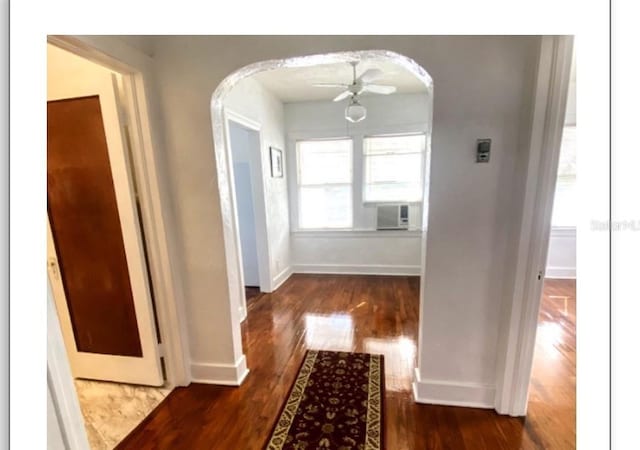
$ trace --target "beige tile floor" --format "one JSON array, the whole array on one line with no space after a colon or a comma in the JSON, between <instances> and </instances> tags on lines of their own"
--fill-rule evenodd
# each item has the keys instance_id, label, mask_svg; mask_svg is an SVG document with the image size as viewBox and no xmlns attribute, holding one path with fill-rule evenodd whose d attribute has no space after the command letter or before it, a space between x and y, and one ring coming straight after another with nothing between
<instances>
[{"instance_id":1,"label":"beige tile floor","mask_svg":"<svg viewBox=\"0 0 640 450\"><path fill-rule=\"evenodd\" d=\"M89 441L92 450L111 450L152 411L169 393L171 389L96 381L75 379L75 383Z\"/></svg>"}]
</instances>

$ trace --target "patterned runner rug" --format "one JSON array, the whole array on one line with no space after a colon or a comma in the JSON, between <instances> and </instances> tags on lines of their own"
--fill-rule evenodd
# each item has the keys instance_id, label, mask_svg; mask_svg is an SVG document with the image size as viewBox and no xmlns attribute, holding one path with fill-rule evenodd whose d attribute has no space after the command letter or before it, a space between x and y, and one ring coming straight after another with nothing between
<instances>
[{"instance_id":1,"label":"patterned runner rug","mask_svg":"<svg viewBox=\"0 0 640 450\"><path fill-rule=\"evenodd\" d=\"M337 352L308 350L301 367L265 448L269 450L318 449L351 450L384 450L384 419L383 415L384 383L384 365L383 356L361 353Z\"/></svg>"}]
</instances>

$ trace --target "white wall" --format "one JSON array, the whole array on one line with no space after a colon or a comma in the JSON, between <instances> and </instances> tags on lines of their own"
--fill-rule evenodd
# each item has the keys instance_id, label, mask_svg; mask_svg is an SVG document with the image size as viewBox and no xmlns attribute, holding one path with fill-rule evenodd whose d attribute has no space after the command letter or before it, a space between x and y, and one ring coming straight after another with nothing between
<instances>
[{"instance_id":1,"label":"white wall","mask_svg":"<svg viewBox=\"0 0 640 450\"><path fill-rule=\"evenodd\" d=\"M47 446L48 450L63 450L67 449L63 436L63 425L60 421L52 397L51 387L47 384Z\"/></svg>"},{"instance_id":2,"label":"white wall","mask_svg":"<svg viewBox=\"0 0 640 450\"><path fill-rule=\"evenodd\" d=\"M320 101L288 103L284 107L287 138L287 157L289 176L289 189L292 233L292 255L294 272L397 274L419 275L420 261L421 234L417 231L401 232L376 231L376 209L374 205L364 205L362 199L363 173L363 137L367 135L422 132L429 133L429 124L431 119L430 100L426 93L383 96L363 96L360 101L367 109L367 119L354 125L344 119L345 102ZM353 140L353 190L353 231L306 231L298 229L296 146L296 140L350 136ZM422 205L410 205L410 230L417 230L421 228Z\"/></svg>"},{"instance_id":3,"label":"white wall","mask_svg":"<svg viewBox=\"0 0 640 450\"><path fill-rule=\"evenodd\" d=\"M519 161L526 156L525 140L527 111L531 109L530 96L539 39L506 37L482 39L474 36L458 47L450 42L441 48L447 69L441 71L439 64L424 66L434 76L434 98L430 204L426 266L418 372L421 395L426 401L492 406L496 383L497 344L503 338L499 334L503 287L510 279L507 239L520 220L520 194L525 178ZM492 138L491 159L488 164L475 163L476 138Z\"/></svg>"},{"instance_id":4,"label":"white wall","mask_svg":"<svg viewBox=\"0 0 640 450\"><path fill-rule=\"evenodd\" d=\"M576 278L576 228L552 228L550 236L547 264L545 276L548 278Z\"/></svg>"},{"instance_id":5,"label":"white wall","mask_svg":"<svg viewBox=\"0 0 640 450\"><path fill-rule=\"evenodd\" d=\"M272 289L284 281L290 273L291 260L290 253L289 222L289 210L287 186L288 173L286 169L283 178L272 178L270 167L270 145L284 150L285 146L284 127L284 112L282 103L269 91L256 81L248 78L236 85L226 99L224 107L258 123L262 126L260 131L262 140L261 155L264 196L266 209L267 241L269 264L269 277Z\"/></svg>"},{"instance_id":6,"label":"white wall","mask_svg":"<svg viewBox=\"0 0 640 450\"><path fill-rule=\"evenodd\" d=\"M74 80L100 78L111 74L115 75L117 79L121 79L120 75L101 66L50 44L47 44L47 92L48 98L59 98L59 92L68 92L74 84Z\"/></svg>"},{"instance_id":7,"label":"white wall","mask_svg":"<svg viewBox=\"0 0 640 450\"><path fill-rule=\"evenodd\" d=\"M387 231L383 232L369 231L328 231L326 232L315 232L293 233L292 238L292 253L294 258L293 271L297 273L327 273L397 275L420 275L421 237L421 231Z\"/></svg>"},{"instance_id":8,"label":"white wall","mask_svg":"<svg viewBox=\"0 0 640 450\"><path fill-rule=\"evenodd\" d=\"M208 365L235 364L242 354L240 328L229 313L229 300L209 105L211 94L225 77L243 66L257 61L344 50L388 49L410 57L429 72L434 81L434 97L429 234L418 353L420 381L435 401L444 402L453 389L467 396L465 387L477 388L484 397L495 387L495 368L503 285L512 282L506 237L521 222L521 195L527 167L516 162L526 160L526 119L531 109L531 89L540 37L522 36L213 36L184 37L157 37L154 54L158 91L149 94L158 95L166 145L166 166L177 226L171 237L183 254L183 268L192 357ZM490 164L474 164L475 141L485 136L494 139Z\"/></svg>"}]
</instances>

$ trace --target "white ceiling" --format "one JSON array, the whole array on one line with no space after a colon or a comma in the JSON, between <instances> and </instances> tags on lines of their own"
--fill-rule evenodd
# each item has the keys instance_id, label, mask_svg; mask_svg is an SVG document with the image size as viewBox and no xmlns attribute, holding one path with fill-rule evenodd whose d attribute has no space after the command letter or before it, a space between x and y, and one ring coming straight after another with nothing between
<instances>
[{"instance_id":1,"label":"white ceiling","mask_svg":"<svg viewBox=\"0 0 640 450\"><path fill-rule=\"evenodd\" d=\"M339 63L300 68L283 68L258 73L252 77L259 82L285 103L308 101L331 100L343 90L339 88L322 88L311 86L315 83L352 83L352 66L347 63ZM402 67L390 62L372 59L361 61L357 67L357 76L370 68L378 68L384 72L384 76L376 80L374 84L389 84L397 87L396 93L410 93L427 92L424 84L411 73Z\"/></svg>"}]
</instances>

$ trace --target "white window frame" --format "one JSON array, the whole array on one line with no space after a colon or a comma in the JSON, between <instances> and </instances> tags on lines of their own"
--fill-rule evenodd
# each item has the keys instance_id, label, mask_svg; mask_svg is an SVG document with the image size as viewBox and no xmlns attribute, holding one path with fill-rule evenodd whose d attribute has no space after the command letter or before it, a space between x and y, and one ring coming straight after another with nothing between
<instances>
[{"instance_id":1,"label":"white window frame","mask_svg":"<svg viewBox=\"0 0 640 450\"><path fill-rule=\"evenodd\" d=\"M427 143L427 133L423 132L408 132L405 133L366 134L362 136L362 175L361 179L362 203L366 206L371 206L389 204L398 204L421 205L424 201L425 166L425 162ZM425 145L422 151L422 156L420 164L420 178L419 182L422 189L421 192L421 198L417 201L406 201L400 200L386 201L366 200L367 173L365 143L366 139L373 138L396 137L406 137L408 136L423 136L425 139Z\"/></svg>"},{"instance_id":2,"label":"white window frame","mask_svg":"<svg viewBox=\"0 0 640 450\"><path fill-rule=\"evenodd\" d=\"M296 163L296 186L297 208L297 217L296 230L305 231L336 230L349 230L353 229L354 219L354 190L353 186L354 174L354 138L347 136L334 137L303 139L298 139L295 141ZM330 183L302 185L301 180L300 147L300 142L317 142L320 141L349 141L350 145L350 156L349 160L351 165L350 170L350 183ZM312 186L317 187L330 186L334 187L339 186L350 186L350 224L346 227L332 227L306 228L301 226L302 219L301 196L301 188L305 186Z\"/></svg>"}]
</instances>

